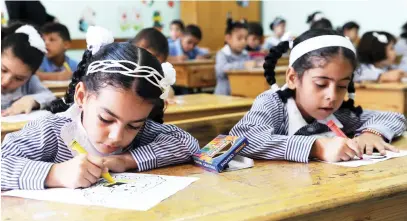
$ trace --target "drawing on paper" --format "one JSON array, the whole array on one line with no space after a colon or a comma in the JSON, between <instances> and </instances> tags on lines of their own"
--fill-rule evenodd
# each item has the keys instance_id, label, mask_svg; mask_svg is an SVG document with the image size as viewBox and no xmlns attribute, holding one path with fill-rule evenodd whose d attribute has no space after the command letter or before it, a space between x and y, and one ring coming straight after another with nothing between
<instances>
[{"instance_id":1,"label":"drawing on paper","mask_svg":"<svg viewBox=\"0 0 407 221\"><path fill-rule=\"evenodd\" d=\"M100 179L97 183L92 186L88 188L77 190L82 192L84 197L93 203L100 204L105 204L109 200L115 199L119 199L123 197L137 197L142 194L152 189L153 189L167 181L164 177L158 176L150 176L146 175L140 176L134 176L133 173L131 177L125 174L117 174L113 175L114 179L118 182L123 184L114 185L110 185L105 179Z\"/></svg>"}]
</instances>

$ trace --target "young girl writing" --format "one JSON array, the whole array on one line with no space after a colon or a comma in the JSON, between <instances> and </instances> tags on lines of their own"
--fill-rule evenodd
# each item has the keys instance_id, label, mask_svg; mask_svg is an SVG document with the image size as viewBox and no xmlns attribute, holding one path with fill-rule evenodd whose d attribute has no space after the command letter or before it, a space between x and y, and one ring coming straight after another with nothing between
<instances>
[{"instance_id":1,"label":"young girl writing","mask_svg":"<svg viewBox=\"0 0 407 221\"><path fill-rule=\"evenodd\" d=\"M30 123L20 131L6 135L2 145L2 189L41 189L53 187L87 187L96 182L101 175L102 171L110 170L114 172L121 172L132 169L143 171L163 166L185 162L190 160L192 154L199 149L198 141L186 132L172 125L163 125L163 101L166 97L170 86L175 80L175 71L170 64L166 63L162 66L156 58L145 50L134 46L129 43L113 43L113 38L106 30L96 27L90 27L87 34L88 51L86 50L64 98L53 103L50 109L54 113L65 111ZM85 147L89 155L77 155L67 145L67 141L62 139L61 134L71 127L76 128L73 132L79 143Z\"/></svg>"},{"instance_id":2,"label":"young girl writing","mask_svg":"<svg viewBox=\"0 0 407 221\"><path fill-rule=\"evenodd\" d=\"M280 90L276 84L274 69L278 60L289 48L289 42L282 42L276 47L271 49L264 65L266 79L273 88L257 97L251 109L231 131L232 135L248 137L249 145L240 152L246 156L257 159L265 159L284 160L300 162L308 162L309 158L316 158L327 161L344 161L351 160L356 156L361 157L365 149L367 154L371 154L374 148L385 154L385 150L398 151L388 143L395 137L401 135L406 129L406 120L402 114L386 112L368 111L353 107L354 89L352 79L357 64L355 48L348 39L331 30L310 30L295 39L289 60L289 68L286 73L286 85ZM326 124L328 120L332 120L339 127L350 137L357 136L352 139L337 137L312 136L330 131ZM346 93L350 94L348 101L343 101Z\"/></svg>"},{"instance_id":3,"label":"young girl writing","mask_svg":"<svg viewBox=\"0 0 407 221\"><path fill-rule=\"evenodd\" d=\"M404 71L397 69L392 70L391 66L395 64L396 57L396 53L394 47L396 40L394 36L389 33L385 32L374 31L372 32L366 32L362 37L358 45L357 50L358 58L361 63L360 67L357 74L355 76L355 81L367 81L390 82L400 82L404 75Z\"/></svg>"},{"instance_id":4,"label":"young girl writing","mask_svg":"<svg viewBox=\"0 0 407 221\"><path fill-rule=\"evenodd\" d=\"M39 67L46 52L45 44L38 32L32 26L19 24L16 24L2 31L3 35L5 34L8 36L2 36L1 51L2 64L1 65L1 104L2 116L13 115L30 112L34 109L41 109L48 105L55 98L51 91L43 86L37 76L33 75Z\"/></svg>"},{"instance_id":5,"label":"young girl writing","mask_svg":"<svg viewBox=\"0 0 407 221\"><path fill-rule=\"evenodd\" d=\"M251 68L255 66L255 61L249 61L249 57L248 52L244 49L247 45L246 41L248 34L247 25L246 21L238 21L234 22L231 18L227 18L227 26L225 34L225 38L226 44L221 50L217 52L216 57L216 63L215 67L217 82L214 94L230 95L230 88L229 81L227 76L226 71L234 69L238 69Z\"/></svg>"}]
</instances>

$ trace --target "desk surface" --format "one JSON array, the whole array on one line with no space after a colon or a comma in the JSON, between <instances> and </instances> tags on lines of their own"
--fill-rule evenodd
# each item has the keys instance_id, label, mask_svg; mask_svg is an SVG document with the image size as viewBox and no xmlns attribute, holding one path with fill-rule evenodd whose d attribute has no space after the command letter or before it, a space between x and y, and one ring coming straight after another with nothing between
<instances>
[{"instance_id":1,"label":"desk surface","mask_svg":"<svg viewBox=\"0 0 407 221\"><path fill-rule=\"evenodd\" d=\"M233 108L238 107L249 107L253 104L253 99L249 98L245 98L228 96L209 94L190 94L192 95L176 96L177 104L172 104L168 105L165 111L164 115L171 114L177 114L189 112L200 111L216 110Z\"/></svg>"},{"instance_id":2,"label":"desk surface","mask_svg":"<svg viewBox=\"0 0 407 221\"><path fill-rule=\"evenodd\" d=\"M42 84L46 87L50 89L59 88L68 88L69 85L71 81L70 80L68 81L43 81Z\"/></svg>"},{"instance_id":3,"label":"desk surface","mask_svg":"<svg viewBox=\"0 0 407 221\"><path fill-rule=\"evenodd\" d=\"M173 62L172 64L175 66L193 65L197 65L210 64L215 64L215 60L213 59L201 59L197 60L188 60L181 62Z\"/></svg>"},{"instance_id":4,"label":"desk surface","mask_svg":"<svg viewBox=\"0 0 407 221\"><path fill-rule=\"evenodd\" d=\"M368 89L387 90L407 90L407 84L401 83L377 83L366 82L362 83L355 83L355 87L356 91L357 94L357 89Z\"/></svg>"},{"instance_id":5,"label":"desk surface","mask_svg":"<svg viewBox=\"0 0 407 221\"><path fill-rule=\"evenodd\" d=\"M240 74L251 74L256 75L261 74L259 75L264 75L264 69L262 68L255 68L251 69L235 70L230 70L225 72L229 75ZM285 74L288 68L288 66L277 66L275 69L276 74Z\"/></svg>"},{"instance_id":6,"label":"desk surface","mask_svg":"<svg viewBox=\"0 0 407 221\"><path fill-rule=\"evenodd\" d=\"M275 161L256 161L254 168L239 171L217 174L211 173L191 165L182 165L154 170L149 172L153 174L200 177L198 181L146 212L142 212L111 209L93 206L89 207L42 201L7 197L2 197L2 220L65 220L188 220L277 220L291 218L298 220L304 220L304 215L312 216L325 211L329 217L325 220L332 220L332 216L340 220L382 220L386 218L393 220L406 220L407 214L405 207L407 200L407 157L402 157L359 168L351 168L316 162L305 164ZM406 148L407 138L405 137L395 144ZM400 209L391 214L383 215L394 206ZM375 206L369 203L387 203ZM314 217L308 220L318 220Z\"/></svg>"}]
</instances>

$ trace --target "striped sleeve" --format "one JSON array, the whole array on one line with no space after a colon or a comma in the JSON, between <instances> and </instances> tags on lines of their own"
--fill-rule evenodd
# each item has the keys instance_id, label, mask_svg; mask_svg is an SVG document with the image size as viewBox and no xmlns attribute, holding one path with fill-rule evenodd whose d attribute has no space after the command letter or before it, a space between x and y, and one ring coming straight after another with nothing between
<instances>
[{"instance_id":1,"label":"striped sleeve","mask_svg":"<svg viewBox=\"0 0 407 221\"><path fill-rule=\"evenodd\" d=\"M360 117L361 125L356 131L356 133L361 133L365 129L372 129L376 131L381 133L390 143L394 137L401 136L403 132L407 130L407 122L405 117L403 114L392 112L386 112L378 111L364 110Z\"/></svg>"},{"instance_id":2,"label":"striped sleeve","mask_svg":"<svg viewBox=\"0 0 407 221\"><path fill-rule=\"evenodd\" d=\"M158 124L152 121L147 121L141 140L140 146L130 150L130 152L137 163L139 171L143 171L174 164L186 162L191 160L193 154L199 150L199 144L197 140L188 133L173 125Z\"/></svg>"},{"instance_id":3,"label":"striped sleeve","mask_svg":"<svg viewBox=\"0 0 407 221\"><path fill-rule=\"evenodd\" d=\"M20 131L12 133L6 135L2 145L2 151L1 174L2 178L1 187L2 190L9 189L44 189L45 180L52 165L53 165L52 160L54 159L57 152L58 143L52 121L47 120L47 117L29 123Z\"/></svg>"},{"instance_id":4,"label":"striped sleeve","mask_svg":"<svg viewBox=\"0 0 407 221\"><path fill-rule=\"evenodd\" d=\"M233 127L230 133L232 135L245 137L248 139L249 145L242 150L240 154L251 158L258 159L286 160L300 162L308 162L309 155L316 138L311 136L301 136L295 135L291 136L281 135L277 133L280 127L283 127L287 124L284 118L284 105L279 105L279 101L277 97L273 97L278 95L268 91L259 96L254 103L251 109L238 124Z\"/></svg>"}]
</instances>

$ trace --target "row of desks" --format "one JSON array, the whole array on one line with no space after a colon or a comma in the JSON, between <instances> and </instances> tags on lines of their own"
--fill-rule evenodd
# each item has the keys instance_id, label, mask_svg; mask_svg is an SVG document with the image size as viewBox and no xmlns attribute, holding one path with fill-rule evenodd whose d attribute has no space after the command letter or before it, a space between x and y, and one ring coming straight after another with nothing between
<instances>
[{"instance_id":1,"label":"row of desks","mask_svg":"<svg viewBox=\"0 0 407 221\"><path fill-rule=\"evenodd\" d=\"M407 220L407 157L402 157L367 166L356 168L341 167L335 165L317 162L306 164L277 161L256 161L253 168L232 172L217 174L211 173L192 165L180 165L153 170L148 172L152 174L199 177L200 179L185 189L172 196L146 212L112 209L93 206L83 206L10 197L1 197L2 220L40 220L44 221L85 220L93 221L100 220L175 220L193 221L206 220L217 221L234 220L238 221L249 220L261 221L266 220L326 220L359 221ZM407 136L394 144L403 149L407 149Z\"/></svg>"}]
</instances>

